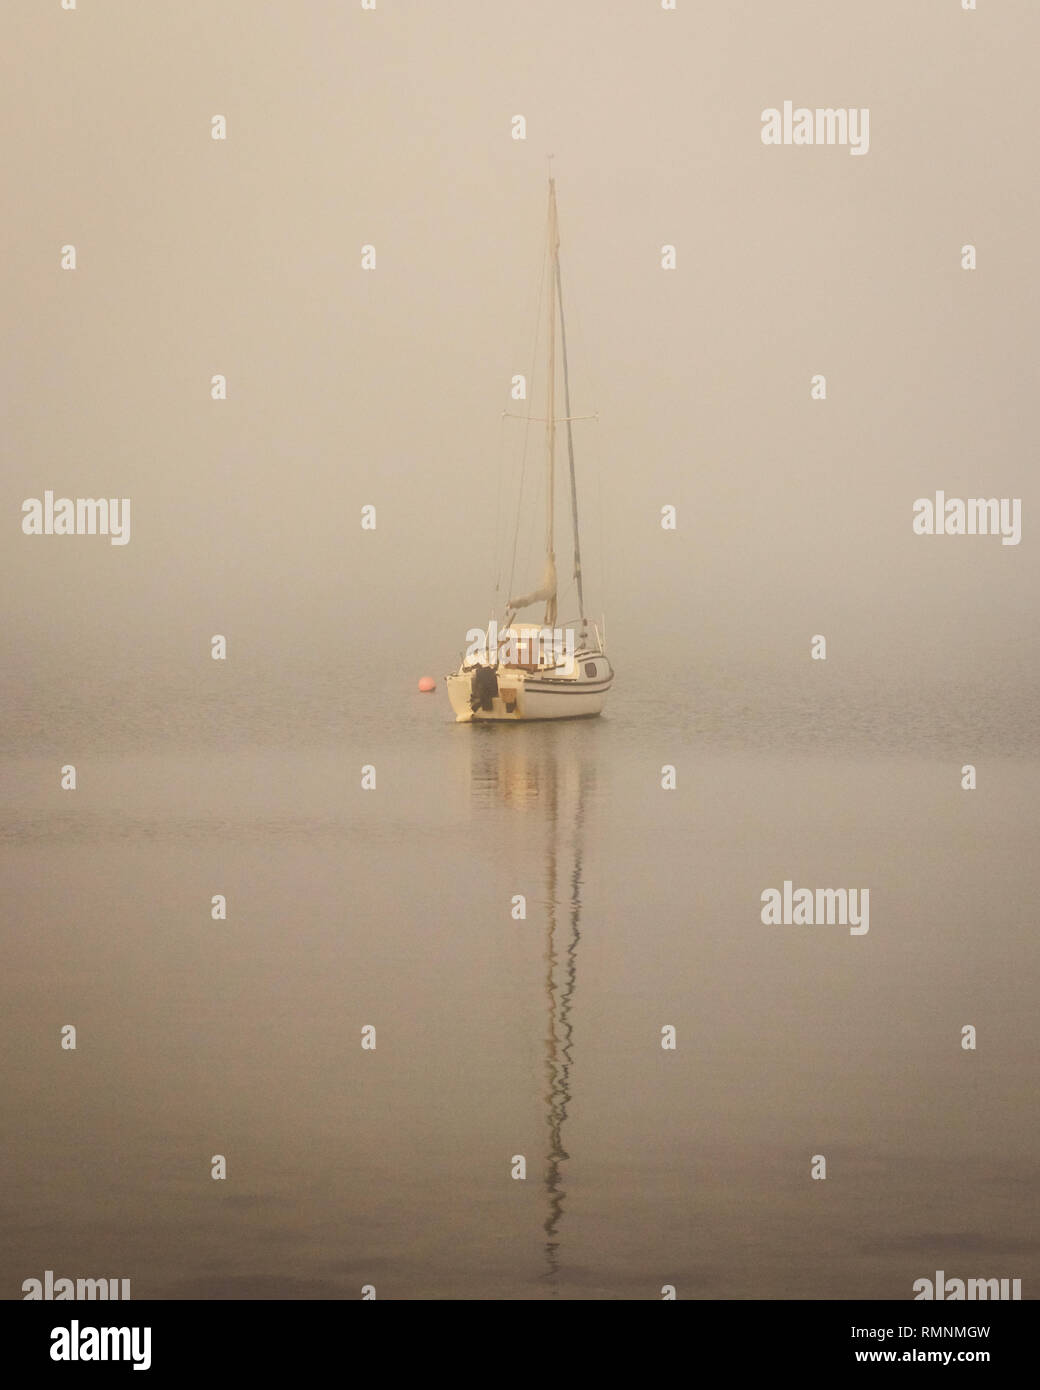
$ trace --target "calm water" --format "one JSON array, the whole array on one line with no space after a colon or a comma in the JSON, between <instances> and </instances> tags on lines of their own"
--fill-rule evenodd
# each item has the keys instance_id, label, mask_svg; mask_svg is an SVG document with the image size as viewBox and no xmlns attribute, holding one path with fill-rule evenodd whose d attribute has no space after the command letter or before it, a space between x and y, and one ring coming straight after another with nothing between
<instances>
[{"instance_id":1,"label":"calm water","mask_svg":"<svg viewBox=\"0 0 1040 1390\"><path fill-rule=\"evenodd\" d=\"M917 1277L1021 1277L1027 1299L1040 1288L1040 1236L1029 1218L1040 1143L1037 1121L1036 726L1015 702L969 690L855 692L780 676L752 700L723 676L676 704L677 671L645 698L621 681L602 720L504 728L454 726L445 694L413 695L415 673L403 659L378 688L311 673L272 686L259 671L186 681L95 675L10 695L1 849L8 920L0 995L5 1066L2 1290L15 1299L28 1276L130 1277L133 1297L358 1297L367 1283L383 1298L656 1298L667 1283L683 1298L910 1298ZM762 926L760 892L788 878L800 886L870 887L870 933L856 938L840 926ZM79 790L58 790L61 763L77 764ZM960 765L978 764L979 790L960 791ZM228 921L210 920L213 894L227 895ZM660 790L662 764L678 767L677 790ZM228 1180L211 1180L210 1157L227 1156ZM809 1180L814 1154L827 1156L827 1181ZM79 1030L75 1053L58 1044L65 1023ZM360 790L363 763L376 766L377 790ZM977 1051L960 1049L962 1025L978 1029ZM362 1026L377 1027L376 1051L361 1050ZM677 1050L661 1050L662 1026L677 1028ZM526 1156L526 1181L510 1178L512 1156ZM527 897L526 921L510 915L515 894Z\"/></svg>"}]
</instances>

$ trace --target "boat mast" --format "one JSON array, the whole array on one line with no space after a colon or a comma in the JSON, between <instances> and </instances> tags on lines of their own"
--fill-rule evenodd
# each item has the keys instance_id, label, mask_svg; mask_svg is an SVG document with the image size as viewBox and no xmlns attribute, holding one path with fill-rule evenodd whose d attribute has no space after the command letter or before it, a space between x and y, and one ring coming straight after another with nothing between
<instances>
[{"instance_id":1,"label":"boat mast","mask_svg":"<svg viewBox=\"0 0 1040 1390\"><path fill-rule=\"evenodd\" d=\"M557 280L550 274L550 292L548 296L548 385L547 422L547 532L546 547L548 562L555 567L554 544L555 449L555 321ZM558 233L555 188L555 179L549 178L549 256L554 266L558 266ZM557 612L555 591L547 601L544 623L546 627L554 628Z\"/></svg>"},{"instance_id":2,"label":"boat mast","mask_svg":"<svg viewBox=\"0 0 1040 1390\"><path fill-rule=\"evenodd\" d=\"M559 253L559 242L557 233L555 260L555 283L559 306L561 344L563 363L563 374L571 495L574 542L574 575L576 582L579 613L584 638L587 626L584 609L577 502L576 479L573 443L565 328Z\"/></svg>"}]
</instances>

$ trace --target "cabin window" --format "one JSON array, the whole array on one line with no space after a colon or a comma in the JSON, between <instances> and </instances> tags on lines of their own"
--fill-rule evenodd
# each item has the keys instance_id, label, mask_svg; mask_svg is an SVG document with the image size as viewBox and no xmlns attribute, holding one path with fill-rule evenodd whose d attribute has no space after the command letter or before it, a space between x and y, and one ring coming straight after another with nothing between
<instances>
[{"instance_id":1,"label":"cabin window","mask_svg":"<svg viewBox=\"0 0 1040 1390\"><path fill-rule=\"evenodd\" d=\"M590 662L585 665L584 669L586 677L591 678L595 678L597 673L597 668L595 664Z\"/></svg>"}]
</instances>

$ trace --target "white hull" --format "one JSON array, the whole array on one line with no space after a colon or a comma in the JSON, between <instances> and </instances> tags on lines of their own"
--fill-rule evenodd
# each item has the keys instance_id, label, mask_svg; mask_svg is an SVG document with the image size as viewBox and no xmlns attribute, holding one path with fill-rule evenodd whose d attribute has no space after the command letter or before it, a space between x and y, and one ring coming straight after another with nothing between
<instances>
[{"instance_id":1,"label":"white hull","mask_svg":"<svg viewBox=\"0 0 1040 1390\"><path fill-rule=\"evenodd\" d=\"M490 708L483 708L483 702L474 710L472 669L463 668L445 678L450 701L458 722L514 722L596 716L602 712L614 676L608 660L602 653L590 653L577 656L575 676L550 676L513 668L500 668L497 673L499 693L489 699Z\"/></svg>"}]
</instances>

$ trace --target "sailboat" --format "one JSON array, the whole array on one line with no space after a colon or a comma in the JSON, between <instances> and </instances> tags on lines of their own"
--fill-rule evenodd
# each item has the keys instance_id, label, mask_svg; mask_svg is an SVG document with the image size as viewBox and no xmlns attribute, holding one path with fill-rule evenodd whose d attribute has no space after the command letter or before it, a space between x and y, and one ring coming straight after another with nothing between
<instances>
[{"instance_id":1,"label":"sailboat","mask_svg":"<svg viewBox=\"0 0 1040 1390\"><path fill-rule=\"evenodd\" d=\"M550 176L548 228L548 352L546 430L546 522L544 567L540 584L532 592L508 599L501 629L493 617L481 640L470 647L456 671L445 677L450 701L458 722L543 720L600 715L614 678L600 627L586 619L584 604L575 471L560 264L555 179ZM558 586L555 549L556 497L556 425L566 423L576 590L579 616L559 625L557 619ZM556 417L557 325L560 339L565 415ZM542 620L517 620L518 612L545 603Z\"/></svg>"}]
</instances>

